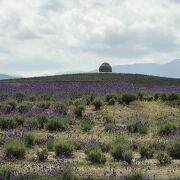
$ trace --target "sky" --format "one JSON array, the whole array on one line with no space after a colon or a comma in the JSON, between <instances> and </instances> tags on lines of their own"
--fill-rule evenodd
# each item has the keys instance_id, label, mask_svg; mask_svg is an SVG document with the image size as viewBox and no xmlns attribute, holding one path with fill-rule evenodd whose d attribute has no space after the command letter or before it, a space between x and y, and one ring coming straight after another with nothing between
<instances>
[{"instance_id":1,"label":"sky","mask_svg":"<svg viewBox=\"0 0 180 180\"><path fill-rule=\"evenodd\" d=\"M87 0L0 0L0 73L24 76L33 76L48 75L57 73L79 71L90 71L96 69L104 62L108 62L112 65L153 62L154 63L164 63L180 58L180 0Z\"/></svg>"}]
</instances>

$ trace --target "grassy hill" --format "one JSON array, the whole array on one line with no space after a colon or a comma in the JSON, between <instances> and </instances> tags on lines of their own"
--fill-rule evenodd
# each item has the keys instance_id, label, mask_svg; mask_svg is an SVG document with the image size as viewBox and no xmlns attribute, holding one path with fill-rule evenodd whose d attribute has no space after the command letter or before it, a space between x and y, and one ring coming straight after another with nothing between
<instances>
[{"instance_id":1,"label":"grassy hill","mask_svg":"<svg viewBox=\"0 0 180 180\"><path fill-rule=\"evenodd\" d=\"M4 80L3 82L24 83L53 83L72 82L97 82L101 83L114 82L125 82L137 84L146 85L160 85L167 86L172 85L177 86L175 85L180 85L180 79L169 78L154 76L143 75L137 74L132 74L112 73L87 73L85 74L71 74L65 75L47 76L41 77L25 78L8 80Z\"/></svg>"}]
</instances>

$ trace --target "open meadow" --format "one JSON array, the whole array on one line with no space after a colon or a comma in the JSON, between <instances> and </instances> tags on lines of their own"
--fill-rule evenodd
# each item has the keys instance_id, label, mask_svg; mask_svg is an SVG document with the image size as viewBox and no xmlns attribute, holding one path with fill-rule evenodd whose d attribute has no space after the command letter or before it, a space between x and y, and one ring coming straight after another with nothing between
<instances>
[{"instance_id":1,"label":"open meadow","mask_svg":"<svg viewBox=\"0 0 180 180\"><path fill-rule=\"evenodd\" d=\"M178 79L173 79L143 76L110 74L99 75L97 74L85 75L83 80L83 75L78 75L80 80L72 75L60 76L53 80L53 77L38 79L26 79L3 81L0 82L0 180L33 179L61 179L65 180L78 179L108 179L139 180L143 179L150 180L161 179L176 180L180 179L180 83Z\"/></svg>"}]
</instances>

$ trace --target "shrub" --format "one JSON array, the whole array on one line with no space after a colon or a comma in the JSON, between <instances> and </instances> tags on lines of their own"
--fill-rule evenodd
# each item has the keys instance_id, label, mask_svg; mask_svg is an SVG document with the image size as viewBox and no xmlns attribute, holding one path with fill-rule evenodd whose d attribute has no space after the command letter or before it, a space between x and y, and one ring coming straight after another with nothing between
<instances>
[{"instance_id":1,"label":"shrub","mask_svg":"<svg viewBox=\"0 0 180 180\"><path fill-rule=\"evenodd\" d=\"M17 123L15 118L13 117L2 117L4 116L0 117L0 128L3 129L13 129L17 127Z\"/></svg>"},{"instance_id":2,"label":"shrub","mask_svg":"<svg viewBox=\"0 0 180 180\"><path fill-rule=\"evenodd\" d=\"M115 124L113 123L107 123L104 128L105 132L109 132L108 133L112 132L115 127Z\"/></svg>"},{"instance_id":3,"label":"shrub","mask_svg":"<svg viewBox=\"0 0 180 180\"><path fill-rule=\"evenodd\" d=\"M25 150L25 145L19 140L12 140L6 143L5 144L4 149L5 147L5 153L8 158L14 157L17 158L24 158L26 149Z\"/></svg>"},{"instance_id":4,"label":"shrub","mask_svg":"<svg viewBox=\"0 0 180 180\"><path fill-rule=\"evenodd\" d=\"M168 100L171 101L178 100L179 98L178 94L174 93L172 93L168 95Z\"/></svg>"},{"instance_id":5,"label":"shrub","mask_svg":"<svg viewBox=\"0 0 180 180\"><path fill-rule=\"evenodd\" d=\"M118 102L119 104L123 104L122 97L123 96L119 96L118 98Z\"/></svg>"},{"instance_id":6,"label":"shrub","mask_svg":"<svg viewBox=\"0 0 180 180\"><path fill-rule=\"evenodd\" d=\"M48 120L46 116L44 115L46 114L42 114L37 118L38 122L38 127L40 128L44 128L45 122L46 124Z\"/></svg>"},{"instance_id":7,"label":"shrub","mask_svg":"<svg viewBox=\"0 0 180 180\"><path fill-rule=\"evenodd\" d=\"M129 123L127 127L127 129L130 133L134 133L147 134L148 132L148 123L147 122L137 121L138 122Z\"/></svg>"},{"instance_id":8,"label":"shrub","mask_svg":"<svg viewBox=\"0 0 180 180\"><path fill-rule=\"evenodd\" d=\"M97 147L91 150L87 153L87 159L93 163L94 164L105 164L106 160L105 156L102 152L100 148Z\"/></svg>"},{"instance_id":9,"label":"shrub","mask_svg":"<svg viewBox=\"0 0 180 180\"><path fill-rule=\"evenodd\" d=\"M62 103L58 104L56 104L54 108L55 112L65 115L67 115L67 108L66 104Z\"/></svg>"},{"instance_id":10,"label":"shrub","mask_svg":"<svg viewBox=\"0 0 180 180\"><path fill-rule=\"evenodd\" d=\"M162 93L160 96L160 98L162 101L166 101L167 99L167 94L166 93Z\"/></svg>"},{"instance_id":11,"label":"shrub","mask_svg":"<svg viewBox=\"0 0 180 180\"><path fill-rule=\"evenodd\" d=\"M21 102L25 100L25 94L22 92L17 92L15 96L16 100L19 102Z\"/></svg>"},{"instance_id":12,"label":"shrub","mask_svg":"<svg viewBox=\"0 0 180 180\"><path fill-rule=\"evenodd\" d=\"M37 152L37 156L39 161L42 162L48 159L48 153L47 149L42 149Z\"/></svg>"},{"instance_id":13,"label":"shrub","mask_svg":"<svg viewBox=\"0 0 180 180\"><path fill-rule=\"evenodd\" d=\"M4 105L3 103L2 109L3 109L5 113L10 113L16 109L17 105L16 101L12 100L7 101Z\"/></svg>"},{"instance_id":14,"label":"shrub","mask_svg":"<svg viewBox=\"0 0 180 180\"><path fill-rule=\"evenodd\" d=\"M51 151L54 149L54 139L50 139L48 140L46 145L48 150Z\"/></svg>"},{"instance_id":15,"label":"shrub","mask_svg":"<svg viewBox=\"0 0 180 180\"><path fill-rule=\"evenodd\" d=\"M73 173L72 169L69 165L65 165L58 175L57 174L57 179L60 180L78 180L78 177Z\"/></svg>"},{"instance_id":16,"label":"shrub","mask_svg":"<svg viewBox=\"0 0 180 180\"><path fill-rule=\"evenodd\" d=\"M32 132L25 132L24 137L24 141L26 146L31 147L29 146L34 146L36 142L36 135Z\"/></svg>"},{"instance_id":17,"label":"shrub","mask_svg":"<svg viewBox=\"0 0 180 180\"><path fill-rule=\"evenodd\" d=\"M159 100L160 96L159 93L155 93L154 95L154 99L155 101Z\"/></svg>"},{"instance_id":18,"label":"shrub","mask_svg":"<svg viewBox=\"0 0 180 180\"><path fill-rule=\"evenodd\" d=\"M139 92L137 96L138 100L143 101L145 94L143 92Z\"/></svg>"},{"instance_id":19,"label":"shrub","mask_svg":"<svg viewBox=\"0 0 180 180\"><path fill-rule=\"evenodd\" d=\"M113 144L111 148L111 155L112 155L114 159L119 160L123 160L123 153L125 152L126 148L124 145L125 144Z\"/></svg>"},{"instance_id":20,"label":"shrub","mask_svg":"<svg viewBox=\"0 0 180 180\"><path fill-rule=\"evenodd\" d=\"M177 129L176 125L172 123L168 123L160 125L158 132L160 136L168 135L173 131Z\"/></svg>"},{"instance_id":21,"label":"shrub","mask_svg":"<svg viewBox=\"0 0 180 180\"><path fill-rule=\"evenodd\" d=\"M115 105L115 101L116 102L114 98L113 98L109 100L108 105Z\"/></svg>"},{"instance_id":22,"label":"shrub","mask_svg":"<svg viewBox=\"0 0 180 180\"><path fill-rule=\"evenodd\" d=\"M0 167L0 179L3 180L11 180L9 179L13 178L14 174L14 170L11 166L7 165L3 165L5 166Z\"/></svg>"},{"instance_id":23,"label":"shrub","mask_svg":"<svg viewBox=\"0 0 180 180\"><path fill-rule=\"evenodd\" d=\"M126 93L122 95L122 102L128 105L129 104L134 101L136 100L136 95L134 94L128 93Z\"/></svg>"},{"instance_id":24,"label":"shrub","mask_svg":"<svg viewBox=\"0 0 180 180\"><path fill-rule=\"evenodd\" d=\"M55 142L55 146L54 147L56 155L58 156L62 155L60 156L70 157L72 155L74 148L74 144L71 142L69 141L59 140Z\"/></svg>"},{"instance_id":25,"label":"shrub","mask_svg":"<svg viewBox=\"0 0 180 180\"><path fill-rule=\"evenodd\" d=\"M81 122L81 129L85 132L87 132L91 130L92 128L92 123L90 121L84 120Z\"/></svg>"},{"instance_id":26,"label":"shrub","mask_svg":"<svg viewBox=\"0 0 180 180\"><path fill-rule=\"evenodd\" d=\"M36 100L36 96L34 95L33 95L29 97L29 100L33 102L37 101Z\"/></svg>"},{"instance_id":27,"label":"shrub","mask_svg":"<svg viewBox=\"0 0 180 180\"><path fill-rule=\"evenodd\" d=\"M67 122L63 119L51 118L53 119L49 119L45 126L46 128L46 130L51 131L59 131L57 130L63 131L67 129Z\"/></svg>"},{"instance_id":28,"label":"shrub","mask_svg":"<svg viewBox=\"0 0 180 180\"><path fill-rule=\"evenodd\" d=\"M21 103L18 107L18 109L19 113L23 114L28 112L31 108L31 105L28 103L23 103L25 102Z\"/></svg>"},{"instance_id":29,"label":"shrub","mask_svg":"<svg viewBox=\"0 0 180 180\"><path fill-rule=\"evenodd\" d=\"M85 110L85 107L83 105L79 105L75 107L75 111L74 111L77 117L82 117L83 114Z\"/></svg>"},{"instance_id":30,"label":"shrub","mask_svg":"<svg viewBox=\"0 0 180 180\"><path fill-rule=\"evenodd\" d=\"M158 151L157 157L156 157L160 164L163 165L171 163L171 158L170 157L166 152L160 151L159 153Z\"/></svg>"},{"instance_id":31,"label":"shrub","mask_svg":"<svg viewBox=\"0 0 180 180\"><path fill-rule=\"evenodd\" d=\"M153 156L155 151L153 147L151 145L147 144L144 144L140 145L140 151L139 149L142 158L144 158L151 159Z\"/></svg>"},{"instance_id":32,"label":"shrub","mask_svg":"<svg viewBox=\"0 0 180 180\"><path fill-rule=\"evenodd\" d=\"M129 180L144 180L144 174L140 171L134 171L129 175L128 175L126 179Z\"/></svg>"},{"instance_id":33,"label":"shrub","mask_svg":"<svg viewBox=\"0 0 180 180\"><path fill-rule=\"evenodd\" d=\"M180 142L176 141L171 143L170 143L167 148L167 150L170 156L174 159L180 159Z\"/></svg>"},{"instance_id":34,"label":"shrub","mask_svg":"<svg viewBox=\"0 0 180 180\"><path fill-rule=\"evenodd\" d=\"M106 102L108 102L112 99L116 100L117 98L115 94L111 93L109 94L107 94L106 97Z\"/></svg>"},{"instance_id":35,"label":"shrub","mask_svg":"<svg viewBox=\"0 0 180 180\"><path fill-rule=\"evenodd\" d=\"M130 164L131 164L133 158L133 154L131 150L126 150L128 151L124 151L122 155L124 161L125 161Z\"/></svg>"},{"instance_id":36,"label":"shrub","mask_svg":"<svg viewBox=\"0 0 180 180\"><path fill-rule=\"evenodd\" d=\"M49 108L51 105L51 103L49 102L43 101L39 103L38 103L37 107L38 107L44 110L49 109Z\"/></svg>"},{"instance_id":37,"label":"shrub","mask_svg":"<svg viewBox=\"0 0 180 180\"><path fill-rule=\"evenodd\" d=\"M33 130L38 128L38 123L37 119L33 118L27 118L29 119L25 119L23 126L28 130Z\"/></svg>"},{"instance_id":38,"label":"shrub","mask_svg":"<svg viewBox=\"0 0 180 180\"><path fill-rule=\"evenodd\" d=\"M93 102L94 107L95 105L95 110L100 110L100 109L103 104L102 99L100 97L96 97Z\"/></svg>"}]
</instances>

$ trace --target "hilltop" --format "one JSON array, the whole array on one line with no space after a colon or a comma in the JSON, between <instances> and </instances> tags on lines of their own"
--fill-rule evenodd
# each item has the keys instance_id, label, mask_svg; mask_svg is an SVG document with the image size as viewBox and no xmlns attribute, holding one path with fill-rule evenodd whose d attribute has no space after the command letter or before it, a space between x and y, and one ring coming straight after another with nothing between
<instances>
[{"instance_id":1,"label":"hilltop","mask_svg":"<svg viewBox=\"0 0 180 180\"><path fill-rule=\"evenodd\" d=\"M134 74L114 73L85 73L83 74L73 74L63 75L49 76L39 77L27 78L13 79L9 80L5 80L2 82L21 83L60 83L67 82L65 83L72 82L96 82L100 83L117 82L124 82L136 84L147 85L156 85L161 86L159 85L168 86L170 85L175 86L180 85L180 79L160 77L156 76L143 75L139 74Z\"/></svg>"}]
</instances>

